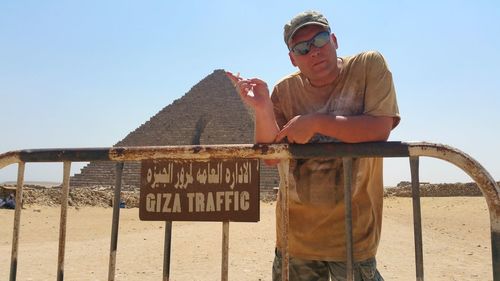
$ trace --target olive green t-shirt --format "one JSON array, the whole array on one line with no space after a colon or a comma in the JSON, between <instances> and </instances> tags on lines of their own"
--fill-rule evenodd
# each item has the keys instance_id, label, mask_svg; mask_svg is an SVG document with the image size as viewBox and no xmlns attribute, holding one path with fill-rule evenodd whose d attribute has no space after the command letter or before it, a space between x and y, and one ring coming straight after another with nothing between
<instances>
[{"instance_id":1,"label":"olive green t-shirt","mask_svg":"<svg viewBox=\"0 0 500 281\"><path fill-rule=\"evenodd\" d=\"M400 120L392 76L381 54L377 52L367 52L356 55L341 58L343 62L339 76L333 83L320 88L312 86L306 77L298 72L283 78L275 87L271 96L278 125L282 128L289 120L296 116L316 112L343 116L364 115L393 117L393 127L397 126ZM313 260L346 261L345 245L345 232L343 178L342 159L299 159L290 162L289 175L289 252L291 256ZM383 186L382 175L382 158L358 158L353 160L352 203L354 254L355 260L364 260L375 256L380 238L382 219ZM280 204L282 188L281 183L276 212L277 230L277 247L281 248L280 237L283 224L281 214ZM316 135L308 142L312 143L337 141L329 136Z\"/></svg>"}]
</instances>

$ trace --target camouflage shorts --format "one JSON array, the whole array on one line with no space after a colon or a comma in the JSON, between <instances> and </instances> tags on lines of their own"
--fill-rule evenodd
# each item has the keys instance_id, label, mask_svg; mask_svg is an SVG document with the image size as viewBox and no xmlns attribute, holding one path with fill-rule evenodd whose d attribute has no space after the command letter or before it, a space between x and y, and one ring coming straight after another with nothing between
<instances>
[{"instance_id":1,"label":"camouflage shorts","mask_svg":"<svg viewBox=\"0 0 500 281\"><path fill-rule=\"evenodd\" d=\"M300 281L304 280L311 281L342 281L346 280L346 263L341 262L306 260L290 257L289 268L289 281ZM354 263L354 281L382 281L384 280L376 268L376 261L374 258ZM273 281L281 281L281 268L282 260L280 252L276 250L276 254L273 264Z\"/></svg>"}]
</instances>

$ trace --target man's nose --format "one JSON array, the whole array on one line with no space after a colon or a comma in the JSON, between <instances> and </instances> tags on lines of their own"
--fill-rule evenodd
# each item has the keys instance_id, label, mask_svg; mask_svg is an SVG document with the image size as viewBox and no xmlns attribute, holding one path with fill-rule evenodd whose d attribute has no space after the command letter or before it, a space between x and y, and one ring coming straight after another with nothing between
<instances>
[{"instance_id":1,"label":"man's nose","mask_svg":"<svg viewBox=\"0 0 500 281\"><path fill-rule=\"evenodd\" d=\"M320 53L320 48L317 47L313 45L311 45L310 48L310 55L313 57L315 57L319 55Z\"/></svg>"}]
</instances>

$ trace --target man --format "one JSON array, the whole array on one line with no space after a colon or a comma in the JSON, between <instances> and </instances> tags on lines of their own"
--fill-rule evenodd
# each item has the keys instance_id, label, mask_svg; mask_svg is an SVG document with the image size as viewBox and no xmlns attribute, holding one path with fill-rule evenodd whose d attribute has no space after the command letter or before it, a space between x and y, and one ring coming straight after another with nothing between
<instances>
[{"instance_id":1,"label":"man","mask_svg":"<svg viewBox=\"0 0 500 281\"><path fill-rule=\"evenodd\" d=\"M295 16L284 28L284 39L288 48L291 63L300 70L284 78L275 85L271 98L266 83L259 79L243 79L228 73L245 103L255 110L255 138L257 143L269 143L287 141L291 143L311 143L336 141L354 143L387 140L391 131L400 121L392 77L382 56L376 52L367 52L347 57L337 57L338 44L326 18L318 12L308 11ZM289 226L290 280L345 280L346 272L345 232L342 159L305 159L290 162L289 179L290 200L289 211ZM375 256L379 241L381 229L383 190L381 158L361 158L353 160L352 201L355 280L384 280L376 268ZM279 237L283 224L281 220L281 210L278 206L276 210L277 230L277 246L273 269L273 280L281 280L281 246Z\"/></svg>"}]
</instances>

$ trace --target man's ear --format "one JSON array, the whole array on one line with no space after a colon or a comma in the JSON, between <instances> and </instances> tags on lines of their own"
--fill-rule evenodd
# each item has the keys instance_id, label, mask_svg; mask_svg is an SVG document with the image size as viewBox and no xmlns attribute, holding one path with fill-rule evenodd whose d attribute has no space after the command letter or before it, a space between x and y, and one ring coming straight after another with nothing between
<instances>
[{"instance_id":1,"label":"man's ear","mask_svg":"<svg viewBox=\"0 0 500 281\"><path fill-rule=\"evenodd\" d=\"M291 51L287 54L289 54L289 57L291 62L294 67L297 67L297 65L296 65L294 57Z\"/></svg>"},{"instance_id":2,"label":"man's ear","mask_svg":"<svg viewBox=\"0 0 500 281\"><path fill-rule=\"evenodd\" d=\"M335 49L338 49L338 44L337 39L334 33L331 33L331 39L334 45Z\"/></svg>"}]
</instances>

